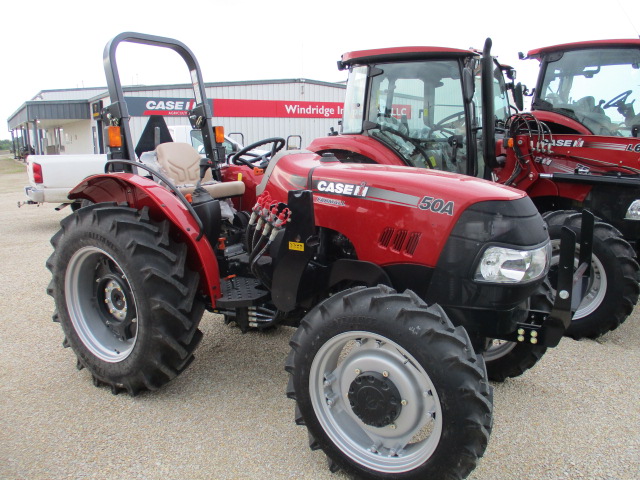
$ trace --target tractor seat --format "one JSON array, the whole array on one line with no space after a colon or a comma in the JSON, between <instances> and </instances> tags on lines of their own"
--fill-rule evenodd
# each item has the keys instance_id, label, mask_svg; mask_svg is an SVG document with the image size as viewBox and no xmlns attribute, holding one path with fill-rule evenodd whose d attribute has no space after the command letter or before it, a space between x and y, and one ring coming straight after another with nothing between
<instances>
[{"instance_id":1,"label":"tractor seat","mask_svg":"<svg viewBox=\"0 0 640 480\"><path fill-rule=\"evenodd\" d=\"M189 143L175 142L167 142L157 146L155 152L159 164L182 194L192 193L195 189L200 176L200 162L201 156ZM214 198L224 198L243 195L245 190L245 184L241 181L217 182L212 179L211 171L207 170L201 186Z\"/></svg>"}]
</instances>

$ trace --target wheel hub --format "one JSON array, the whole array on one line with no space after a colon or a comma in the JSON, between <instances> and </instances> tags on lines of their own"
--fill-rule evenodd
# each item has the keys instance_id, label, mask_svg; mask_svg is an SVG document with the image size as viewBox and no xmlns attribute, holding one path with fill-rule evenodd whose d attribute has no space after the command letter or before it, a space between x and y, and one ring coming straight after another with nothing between
<instances>
[{"instance_id":1,"label":"wheel hub","mask_svg":"<svg viewBox=\"0 0 640 480\"><path fill-rule=\"evenodd\" d=\"M133 338L135 331L135 309L129 309L129 299L127 286L121 282L117 275L112 274L108 274L96 280L97 284L96 298L102 299L98 301L103 304L101 317L104 324L116 337L122 340Z\"/></svg>"},{"instance_id":2,"label":"wheel hub","mask_svg":"<svg viewBox=\"0 0 640 480\"><path fill-rule=\"evenodd\" d=\"M104 301L111 315L113 315L117 320L121 321L125 319L127 314L127 303L125 294L119 284L113 280L109 280L104 289L105 299Z\"/></svg>"},{"instance_id":3,"label":"wheel hub","mask_svg":"<svg viewBox=\"0 0 640 480\"><path fill-rule=\"evenodd\" d=\"M368 425L380 428L392 424L398 417L402 409L401 398L399 391L392 381L388 378L377 372L370 371L362 373L356 377L349 387L348 398L352 409L358 418Z\"/></svg>"}]
</instances>

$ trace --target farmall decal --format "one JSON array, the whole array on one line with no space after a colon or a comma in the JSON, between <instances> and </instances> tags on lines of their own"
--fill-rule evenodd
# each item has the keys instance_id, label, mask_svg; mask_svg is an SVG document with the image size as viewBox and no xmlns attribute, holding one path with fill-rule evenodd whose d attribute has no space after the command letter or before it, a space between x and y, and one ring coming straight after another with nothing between
<instances>
[{"instance_id":1,"label":"farmall decal","mask_svg":"<svg viewBox=\"0 0 640 480\"><path fill-rule=\"evenodd\" d=\"M315 203L326 205L329 205L341 207L346 205L346 202L343 200L328 198L317 196L315 196L314 199Z\"/></svg>"}]
</instances>

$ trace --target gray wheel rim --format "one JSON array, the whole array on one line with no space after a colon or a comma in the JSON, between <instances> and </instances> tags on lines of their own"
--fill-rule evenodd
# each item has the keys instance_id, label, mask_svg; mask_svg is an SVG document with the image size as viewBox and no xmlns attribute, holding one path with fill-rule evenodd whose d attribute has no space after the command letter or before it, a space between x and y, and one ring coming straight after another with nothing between
<instances>
[{"instance_id":1,"label":"gray wheel rim","mask_svg":"<svg viewBox=\"0 0 640 480\"><path fill-rule=\"evenodd\" d=\"M99 359L111 363L116 363L122 361L128 357L134 348L138 333L136 328L132 338L120 338L106 325L110 319L114 322L121 321L132 307L136 312L135 302L130 294L131 301L125 298L120 302L114 302L112 295L114 291L126 289L131 290L127 279L111 256L103 250L96 247L85 247L76 251L70 259L65 276L65 298L70 319L78 336L86 348ZM119 279L104 281L104 289L99 289L96 295L96 282L100 281L96 273L100 264L107 262L114 265L119 273Z\"/></svg>"},{"instance_id":2,"label":"gray wheel rim","mask_svg":"<svg viewBox=\"0 0 640 480\"><path fill-rule=\"evenodd\" d=\"M334 336L322 346L316 355L310 368L309 389L313 408L322 427L333 442L345 455L364 467L383 473L399 473L409 471L425 463L432 455L439 443L442 433L442 408L434 385L429 376L411 354L398 344L383 336L364 331L351 331ZM359 374L368 371L378 372L393 381L402 398L402 411L392 424L379 428L368 425L361 421L353 411L348 399L349 387Z\"/></svg>"},{"instance_id":3,"label":"gray wheel rim","mask_svg":"<svg viewBox=\"0 0 640 480\"><path fill-rule=\"evenodd\" d=\"M592 254L591 270L587 288L587 293L580 303L573 316L572 321L584 318L592 314L599 308L603 301L606 294L608 285L606 273L602 263L596 255ZM559 259L559 254L560 240L552 240L552 247L553 251L552 255L551 266L557 266ZM577 245L576 250L575 267L577 267L579 252L579 245Z\"/></svg>"},{"instance_id":4,"label":"gray wheel rim","mask_svg":"<svg viewBox=\"0 0 640 480\"><path fill-rule=\"evenodd\" d=\"M491 343L487 349L483 354L484 359L488 362L497 360L503 357L508 354L514 349L517 344L518 343L504 340L493 339Z\"/></svg>"}]
</instances>

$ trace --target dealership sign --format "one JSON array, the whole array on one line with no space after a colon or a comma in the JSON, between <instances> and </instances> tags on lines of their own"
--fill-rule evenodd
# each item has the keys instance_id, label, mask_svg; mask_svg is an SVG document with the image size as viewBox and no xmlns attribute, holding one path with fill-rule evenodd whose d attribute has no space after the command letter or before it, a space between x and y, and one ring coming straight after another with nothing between
<instances>
[{"instance_id":1,"label":"dealership sign","mask_svg":"<svg viewBox=\"0 0 640 480\"><path fill-rule=\"evenodd\" d=\"M343 102L318 102L296 101L266 100L218 99L211 100L213 117L253 117L276 118L342 118L343 108ZM172 116L186 116L195 105L194 99L176 98L146 97L125 97L130 116L147 116L151 115Z\"/></svg>"}]
</instances>

